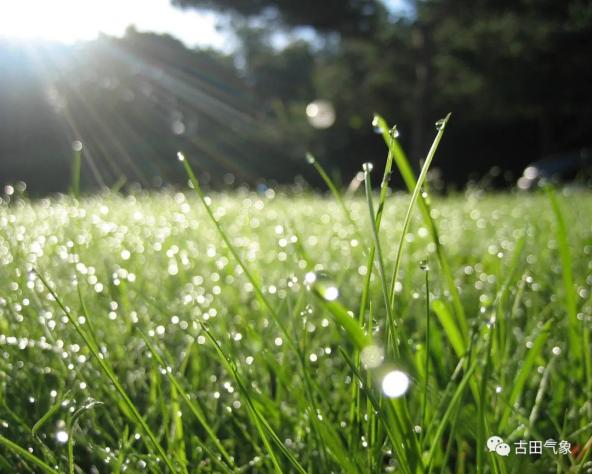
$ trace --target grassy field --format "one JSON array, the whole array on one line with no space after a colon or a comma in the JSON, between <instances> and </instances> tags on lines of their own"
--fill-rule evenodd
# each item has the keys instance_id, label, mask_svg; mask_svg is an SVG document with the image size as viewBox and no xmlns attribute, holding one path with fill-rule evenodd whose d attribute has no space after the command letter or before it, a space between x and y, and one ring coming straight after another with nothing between
<instances>
[{"instance_id":1,"label":"grassy field","mask_svg":"<svg viewBox=\"0 0 592 474\"><path fill-rule=\"evenodd\" d=\"M367 309L358 315L367 274L372 235L367 203L359 197L346 202L354 227L335 200L312 195L259 194L244 192L211 195L211 208L249 274L245 274L198 200L191 193L89 197L79 201L66 197L31 202L24 200L0 207L0 380L2 384L0 470L4 472L139 472L164 472L168 462L181 472L277 471L290 472L475 472L477 466L491 472L585 472L591 436L590 328L592 271L592 195L580 191L556 196L567 232L564 236L547 195L482 195L478 193L431 199L431 213L438 227L441 249L434 244L429 228L418 211L407 232L392 308L394 337L386 336L389 326L379 267L371 274ZM392 271L409 197L388 197L379 232L385 273ZM486 438L497 434L509 443L525 440L570 440L573 454L511 455L504 457L486 450ZM380 378L393 371L409 375L410 387L401 398L386 398ZM360 362L359 351L367 343L386 358L377 368L373 357ZM452 295L436 254L443 251L458 294ZM342 311L355 325L344 331ZM366 339L356 340L358 317Z\"/></svg>"},{"instance_id":2,"label":"grassy field","mask_svg":"<svg viewBox=\"0 0 592 474\"><path fill-rule=\"evenodd\" d=\"M385 176L395 162L411 193L390 195L384 178L378 195L370 187L371 165L364 165L365 195L340 196L313 157L308 157L333 190L331 197L304 191L236 191L205 196L187 161L180 156L195 191L122 196L112 193L77 199L78 179L73 180L73 195L33 201L15 196L0 206L0 472L308 472L495 473L592 472L592 295L592 193L573 189L497 194L474 190L448 197L430 195L423 179L446 124L444 120L417 183L393 139Z\"/></svg>"}]
</instances>

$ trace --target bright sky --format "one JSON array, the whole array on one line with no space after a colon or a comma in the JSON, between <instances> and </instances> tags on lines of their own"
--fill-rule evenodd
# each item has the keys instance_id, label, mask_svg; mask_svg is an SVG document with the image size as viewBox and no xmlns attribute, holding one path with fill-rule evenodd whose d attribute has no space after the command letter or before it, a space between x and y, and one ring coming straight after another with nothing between
<instances>
[{"instance_id":1,"label":"bright sky","mask_svg":"<svg viewBox=\"0 0 592 474\"><path fill-rule=\"evenodd\" d=\"M128 25L133 24L137 30L171 34L190 46L207 45L228 50L231 46L229 40L223 33L216 31L216 20L213 14L175 8L171 5L170 0L0 0L0 36L25 39L41 39L69 43L96 38L100 32L121 37Z\"/></svg>"},{"instance_id":2,"label":"bright sky","mask_svg":"<svg viewBox=\"0 0 592 474\"><path fill-rule=\"evenodd\" d=\"M66 43L71 43L82 40L91 40L97 37L100 32L115 36L121 36L129 25L134 25L138 31L148 31L171 34L189 46L209 46L228 51L233 50L232 38L222 32L216 30L216 17L213 13L179 9L172 6L170 0L0 0L0 37L49 40ZM406 0L382 0L390 11L410 14Z\"/></svg>"}]
</instances>

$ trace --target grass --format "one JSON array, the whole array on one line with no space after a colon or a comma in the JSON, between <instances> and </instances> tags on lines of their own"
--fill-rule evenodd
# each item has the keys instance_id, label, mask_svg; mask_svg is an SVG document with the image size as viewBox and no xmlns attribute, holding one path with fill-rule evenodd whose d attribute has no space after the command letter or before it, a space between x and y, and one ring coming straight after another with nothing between
<instances>
[{"instance_id":1,"label":"grass","mask_svg":"<svg viewBox=\"0 0 592 474\"><path fill-rule=\"evenodd\" d=\"M113 193L81 198L63 196L34 201L19 199L0 207L0 472L8 472L424 472L586 472L591 468L592 420L592 370L590 340L592 309L592 194L582 191L488 194L476 189L447 197L428 195L412 174L400 147L381 121L388 147L387 172L394 163L401 171L412 194L388 195L388 172L376 197L367 181L366 196L343 197L325 176L333 196L278 191L259 194L244 190L206 196L185 159L194 191L123 196ZM485 449L486 439L497 434L511 445L521 440L569 440L574 453L500 456ZM411 385L400 398L385 397L387 375L407 375Z\"/></svg>"}]
</instances>

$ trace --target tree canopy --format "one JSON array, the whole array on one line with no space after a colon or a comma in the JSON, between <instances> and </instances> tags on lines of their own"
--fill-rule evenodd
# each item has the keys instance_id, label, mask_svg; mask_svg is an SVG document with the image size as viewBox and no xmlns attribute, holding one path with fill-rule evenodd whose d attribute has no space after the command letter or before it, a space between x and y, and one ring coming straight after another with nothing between
<instances>
[{"instance_id":1,"label":"tree canopy","mask_svg":"<svg viewBox=\"0 0 592 474\"><path fill-rule=\"evenodd\" d=\"M226 23L238 40L238 49L228 54L206 49L190 49L171 36L141 33L130 28L123 39L105 37L76 47L46 45L35 50L4 40L0 42L0 60L5 67L0 82L0 109L13 111L11 119L0 122L0 154L20 157L16 160L3 160L0 171L6 180L24 179L40 190L63 190L67 185L72 140L83 140L85 160L83 181L90 185L112 185L122 177L148 185L185 179L173 159L179 148L197 157L200 168L216 181L259 183L263 178L292 183L299 174L314 182L315 175L302 159L306 151L312 151L336 177L346 182L369 160L380 166L385 147L370 125L376 111L398 126L401 141L416 166L424 156L435 132L433 123L448 112L454 113L436 163L447 183L462 185L469 179L490 174L514 179L527 164L547 155L578 150L592 144L592 70L589 66L589 53L592 49L592 3L579 0L560 2L549 0L409 0L405 15L390 11L378 0L323 1L251 0L244 1L174 0L182 8L211 9L234 19ZM316 128L306 119L307 104L328 103L336 120L328 127ZM51 181L37 171L41 164L51 162ZM316 35L303 35L301 26L314 27Z\"/></svg>"}]
</instances>

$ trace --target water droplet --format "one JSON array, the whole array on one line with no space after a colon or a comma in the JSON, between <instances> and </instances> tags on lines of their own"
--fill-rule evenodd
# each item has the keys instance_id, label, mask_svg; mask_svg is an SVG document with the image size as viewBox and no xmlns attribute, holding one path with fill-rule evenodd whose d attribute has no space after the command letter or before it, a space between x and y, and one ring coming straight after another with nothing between
<instances>
[{"instance_id":1,"label":"water droplet","mask_svg":"<svg viewBox=\"0 0 592 474\"><path fill-rule=\"evenodd\" d=\"M328 274L321 272L310 272L305 275L304 280L307 289L316 291L321 297L328 301L335 301L339 296L339 291L337 286L333 279Z\"/></svg>"},{"instance_id":2,"label":"water droplet","mask_svg":"<svg viewBox=\"0 0 592 474\"><path fill-rule=\"evenodd\" d=\"M414 427L414 432L418 434L422 432L422 427L418 425L417 425L415 426Z\"/></svg>"},{"instance_id":3,"label":"water droplet","mask_svg":"<svg viewBox=\"0 0 592 474\"><path fill-rule=\"evenodd\" d=\"M372 126L375 133L378 134L382 134L382 130L383 131L380 124L380 120L376 114L373 118L372 122Z\"/></svg>"},{"instance_id":4,"label":"water droplet","mask_svg":"<svg viewBox=\"0 0 592 474\"><path fill-rule=\"evenodd\" d=\"M382 380L381 387L384 394L388 397L392 398L396 398L401 396L406 393L410 383L409 378L405 373L399 370L392 370L385 375Z\"/></svg>"},{"instance_id":5,"label":"water droplet","mask_svg":"<svg viewBox=\"0 0 592 474\"><path fill-rule=\"evenodd\" d=\"M315 272L309 272L305 275L304 280L304 282L306 286L310 288L313 285L317 278L317 276Z\"/></svg>"},{"instance_id":6,"label":"water droplet","mask_svg":"<svg viewBox=\"0 0 592 474\"><path fill-rule=\"evenodd\" d=\"M311 154L307 152L305 156L306 157L306 161L310 164L314 164L316 161L315 157Z\"/></svg>"},{"instance_id":7,"label":"water droplet","mask_svg":"<svg viewBox=\"0 0 592 474\"><path fill-rule=\"evenodd\" d=\"M361 360L366 369L375 368L381 365L384 359L384 350L380 346L374 345L370 345L362 349L360 356Z\"/></svg>"},{"instance_id":8,"label":"water droplet","mask_svg":"<svg viewBox=\"0 0 592 474\"><path fill-rule=\"evenodd\" d=\"M177 155L178 160L182 162L185 161L185 157L183 153L182 152L178 152Z\"/></svg>"},{"instance_id":9,"label":"water droplet","mask_svg":"<svg viewBox=\"0 0 592 474\"><path fill-rule=\"evenodd\" d=\"M389 135L394 138L398 138L400 134L398 129L396 125L392 127L389 132Z\"/></svg>"},{"instance_id":10,"label":"water droplet","mask_svg":"<svg viewBox=\"0 0 592 474\"><path fill-rule=\"evenodd\" d=\"M498 394L502 392L503 390L502 386L498 386L500 385L496 386L495 391Z\"/></svg>"},{"instance_id":11,"label":"water droplet","mask_svg":"<svg viewBox=\"0 0 592 474\"><path fill-rule=\"evenodd\" d=\"M552 348L552 351L553 355L558 356L561 354L561 348L557 346L556 346Z\"/></svg>"},{"instance_id":12,"label":"water droplet","mask_svg":"<svg viewBox=\"0 0 592 474\"><path fill-rule=\"evenodd\" d=\"M427 260L421 260L420 263L420 269L427 272L428 270L429 272L430 268Z\"/></svg>"},{"instance_id":13,"label":"water droplet","mask_svg":"<svg viewBox=\"0 0 592 474\"><path fill-rule=\"evenodd\" d=\"M444 127L446 123L446 119L443 118L435 122L436 129L439 131L440 130Z\"/></svg>"},{"instance_id":14,"label":"water droplet","mask_svg":"<svg viewBox=\"0 0 592 474\"><path fill-rule=\"evenodd\" d=\"M57 431L55 436L58 443L59 443L63 444L67 442L69 438L69 434L65 431L63 430L59 430L61 431Z\"/></svg>"},{"instance_id":15,"label":"water droplet","mask_svg":"<svg viewBox=\"0 0 592 474\"><path fill-rule=\"evenodd\" d=\"M371 162L367 162L363 164L362 168L365 173L368 173L372 172L373 168L373 164Z\"/></svg>"},{"instance_id":16,"label":"water droplet","mask_svg":"<svg viewBox=\"0 0 592 474\"><path fill-rule=\"evenodd\" d=\"M311 126L318 129L325 129L330 127L334 124L336 117L335 110L331 102L324 100L317 100L308 104L306 108L306 116Z\"/></svg>"},{"instance_id":17,"label":"water droplet","mask_svg":"<svg viewBox=\"0 0 592 474\"><path fill-rule=\"evenodd\" d=\"M330 287L327 287L322 295L325 299L329 301L333 301L337 299L339 296L339 292L337 288L333 286L328 286Z\"/></svg>"}]
</instances>

